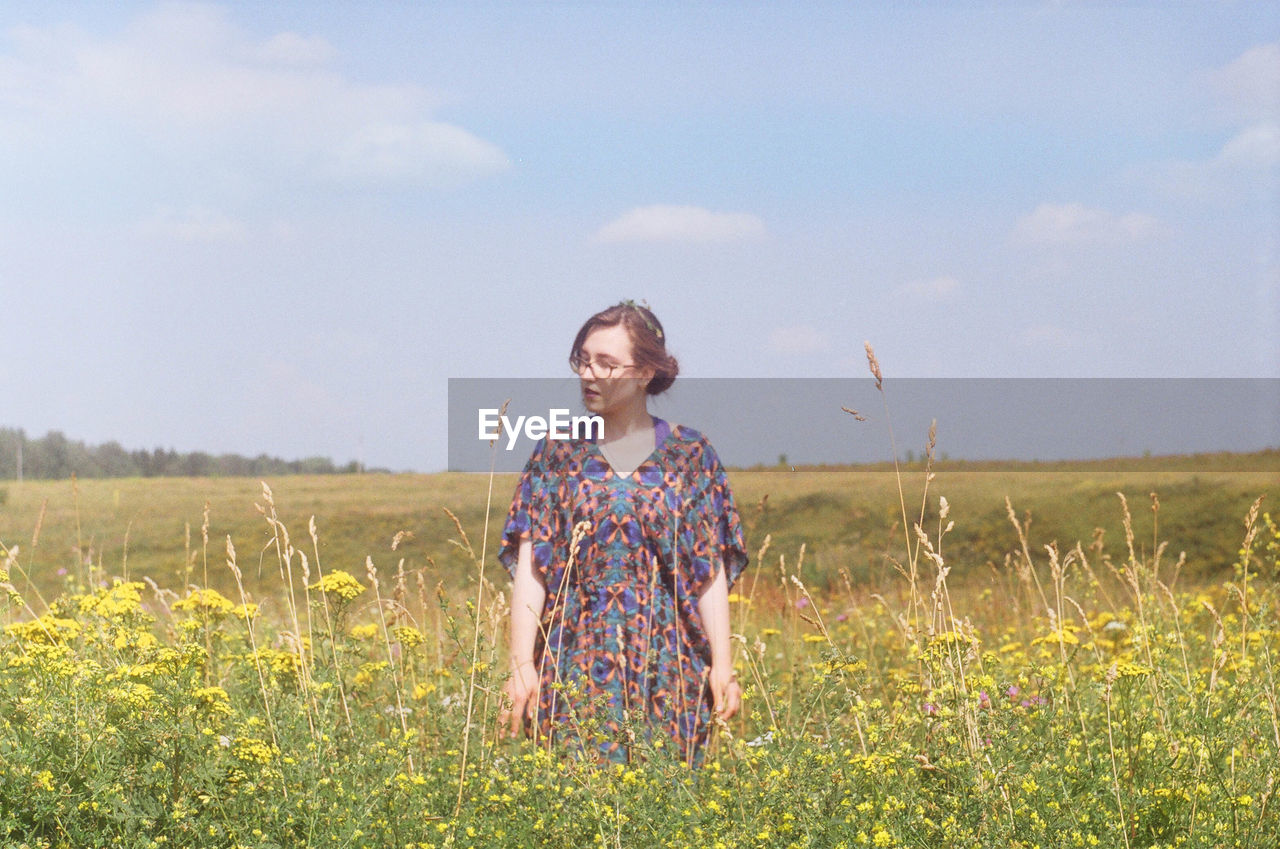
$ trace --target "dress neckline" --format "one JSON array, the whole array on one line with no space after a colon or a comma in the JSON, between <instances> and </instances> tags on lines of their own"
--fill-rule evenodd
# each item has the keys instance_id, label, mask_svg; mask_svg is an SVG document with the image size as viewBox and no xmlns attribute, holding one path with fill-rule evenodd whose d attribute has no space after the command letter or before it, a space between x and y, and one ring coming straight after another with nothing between
<instances>
[{"instance_id":1,"label":"dress neckline","mask_svg":"<svg viewBox=\"0 0 1280 849\"><path fill-rule=\"evenodd\" d=\"M618 473L604 453L597 438L593 436L588 439L588 443L604 463L613 477L620 480L630 480L639 469L654 461L659 451L671 437L673 432L668 422L656 416L650 414L654 429L654 447L648 455L634 468L624 475Z\"/></svg>"}]
</instances>

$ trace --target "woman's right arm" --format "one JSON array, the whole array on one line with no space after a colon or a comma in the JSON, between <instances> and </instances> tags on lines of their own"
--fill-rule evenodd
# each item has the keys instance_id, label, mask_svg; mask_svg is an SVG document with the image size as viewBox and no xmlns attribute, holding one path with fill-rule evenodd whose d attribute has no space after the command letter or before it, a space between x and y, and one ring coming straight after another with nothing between
<instances>
[{"instance_id":1,"label":"woman's right arm","mask_svg":"<svg viewBox=\"0 0 1280 849\"><path fill-rule=\"evenodd\" d=\"M507 730L512 737L519 734L523 717L536 718L539 691L539 673L534 664L533 653L546 595L545 587L533 571L531 541L526 537L521 540L513 582L510 621L510 650L511 676L504 690L511 700L510 712L500 717L500 723L506 720Z\"/></svg>"}]
</instances>

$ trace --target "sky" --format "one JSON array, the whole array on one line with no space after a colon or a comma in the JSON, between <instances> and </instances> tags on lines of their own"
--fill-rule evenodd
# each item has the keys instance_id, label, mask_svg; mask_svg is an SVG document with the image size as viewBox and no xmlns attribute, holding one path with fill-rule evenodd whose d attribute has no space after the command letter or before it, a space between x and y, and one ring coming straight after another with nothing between
<instances>
[{"instance_id":1,"label":"sky","mask_svg":"<svg viewBox=\"0 0 1280 849\"><path fill-rule=\"evenodd\" d=\"M137 448L328 457L401 471L445 468L449 378L563 377L572 336L591 313L626 298L646 301L660 318L683 375L703 377L849 377L868 382L864 340L873 344L886 378L1280 377L1280 7L1273 3L635 3L0 2L0 425Z\"/></svg>"}]
</instances>

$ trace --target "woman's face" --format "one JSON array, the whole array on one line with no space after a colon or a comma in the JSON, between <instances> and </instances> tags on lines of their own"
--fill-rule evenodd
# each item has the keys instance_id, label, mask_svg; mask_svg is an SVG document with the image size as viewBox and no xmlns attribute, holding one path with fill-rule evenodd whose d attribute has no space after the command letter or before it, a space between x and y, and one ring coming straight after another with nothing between
<instances>
[{"instance_id":1,"label":"woman's face","mask_svg":"<svg viewBox=\"0 0 1280 849\"><path fill-rule=\"evenodd\" d=\"M584 405L589 413L602 415L617 412L635 404L644 406L646 397L645 388L654 375L653 368L636 368L632 359L632 347L628 332L622 325L596 329L587 335L580 349L580 358L584 364L579 370L580 387Z\"/></svg>"}]
</instances>

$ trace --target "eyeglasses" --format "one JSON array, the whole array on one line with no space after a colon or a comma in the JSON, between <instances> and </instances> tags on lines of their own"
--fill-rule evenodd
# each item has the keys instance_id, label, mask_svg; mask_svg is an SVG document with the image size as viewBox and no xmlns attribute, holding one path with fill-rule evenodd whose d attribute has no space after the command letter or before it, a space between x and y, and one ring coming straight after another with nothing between
<instances>
[{"instance_id":1,"label":"eyeglasses","mask_svg":"<svg viewBox=\"0 0 1280 849\"><path fill-rule=\"evenodd\" d=\"M588 360L582 352L577 352L569 358L569 364L574 374L580 374L584 367L588 369L592 376L598 379L607 379L612 377L618 370L633 367L633 364L620 364Z\"/></svg>"}]
</instances>

